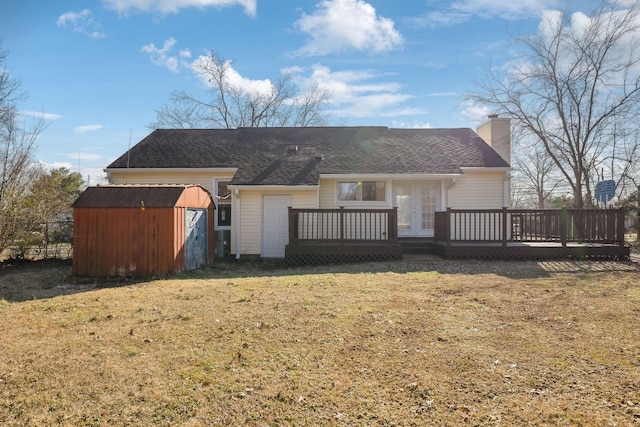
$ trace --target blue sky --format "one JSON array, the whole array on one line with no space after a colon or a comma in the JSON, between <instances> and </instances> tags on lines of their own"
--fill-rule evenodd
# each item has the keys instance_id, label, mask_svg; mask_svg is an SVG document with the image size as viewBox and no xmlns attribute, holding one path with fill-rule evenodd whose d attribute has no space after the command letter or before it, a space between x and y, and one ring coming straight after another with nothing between
<instances>
[{"instance_id":1,"label":"blue sky","mask_svg":"<svg viewBox=\"0 0 640 427\"><path fill-rule=\"evenodd\" d=\"M210 50L231 61L239 84L250 86L265 80L276 81L283 69L294 72L298 82L315 81L333 94L328 109L343 125L380 125L392 127L473 127L489 112L484 107L467 103L463 95L485 76L490 66L500 66L509 60L512 37L536 33L545 10L591 11L593 1L539 0L506 1L500 0L83 0L68 1L4 0L0 17L0 34L3 49L8 51L7 66L13 76L20 79L29 98L18 106L26 116L44 116L49 125L38 139L37 159L45 164L77 170L97 185L104 167L149 133L148 124L155 119L155 111L178 89L202 96L205 88L192 71L191 65Z\"/></svg>"}]
</instances>

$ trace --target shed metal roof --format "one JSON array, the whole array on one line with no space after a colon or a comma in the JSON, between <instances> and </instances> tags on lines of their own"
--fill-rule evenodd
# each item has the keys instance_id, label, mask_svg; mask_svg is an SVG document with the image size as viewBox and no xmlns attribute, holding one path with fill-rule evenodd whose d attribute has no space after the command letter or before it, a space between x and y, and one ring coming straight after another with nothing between
<instances>
[{"instance_id":1,"label":"shed metal roof","mask_svg":"<svg viewBox=\"0 0 640 427\"><path fill-rule=\"evenodd\" d=\"M111 208L138 208L142 206L146 208L169 208L175 206L185 189L195 185L105 185L103 186L89 187L80 195L72 205L72 207Z\"/></svg>"}]
</instances>

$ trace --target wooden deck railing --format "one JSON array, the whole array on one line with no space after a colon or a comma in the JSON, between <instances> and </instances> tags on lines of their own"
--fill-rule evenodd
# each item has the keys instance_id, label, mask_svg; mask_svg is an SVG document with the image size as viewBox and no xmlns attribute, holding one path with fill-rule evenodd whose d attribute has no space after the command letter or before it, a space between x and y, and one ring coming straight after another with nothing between
<instances>
[{"instance_id":1,"label":"wooden deck railing","mask_svg":"<svg viewBox=\"0 0 640 427\"><path fill-rule=\"evenodd\" d=\"M572 209L550 210L523 210L502 208L504 209L472 210L450 209L435 213L435 238L448 244L455 242L478 243L490 243L501 242L504 247L509 242L558 242L565 246L568 242L612 244L624 246L624 209Z\"/></svg>"},{"instance_id":2,"label":"wooden deck railing","mask_svg":"<svg viewBox=\"0 0 640 427\"><path fill-rule=\"evenodd\" d=\"M389 209L307 209L289 208L289 244L306 242L325 243L348 242L387 242L392 243L397 242L397 208Z\"/></svg>"}]
</instances>

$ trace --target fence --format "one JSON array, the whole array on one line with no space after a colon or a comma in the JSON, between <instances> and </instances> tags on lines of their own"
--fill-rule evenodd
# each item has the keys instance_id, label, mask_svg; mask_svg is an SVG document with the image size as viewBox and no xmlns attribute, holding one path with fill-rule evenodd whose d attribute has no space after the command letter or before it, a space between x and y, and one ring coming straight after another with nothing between
<instances>
[{"instance_id":1,"label":"fence","mask_svg":"<svg viewBox=\"0 0 640 427\"><path fill-rule=\"evenodd\" d=\"M322 243L351 242L397 242L397 209L346 209L342 208L334 209L299 209L289 208L289 243L310 242Z\"/></svg>"},{"instance_id":2,"label":"fence","mask_svg":"<svg viewBox=\"0 0 640 427\"><path fill-rule=\"evenodd\" d=\"M624 209L572 209L550 210L521 210L504 209L472 210L464 210L450 209L436 213L435 224L435 240L447 242L472 242L477 243L500 242L505 246L509 242L558 242L565 246L568 242L585 243L617 244L624 247Z\"/></svg>"},{"instance_id":3,"label":"fence","mask_svg":"<svg viewBox=\"0 0 640 427\"><path fill-rule=\"evenodd\" d=\"M35 225L28 233L24 233L8 244L5 251L2 255L6 258L29 259L68 259L72 257L73 230L73 219L63 219Z\"/></svg>"}]
</instances>

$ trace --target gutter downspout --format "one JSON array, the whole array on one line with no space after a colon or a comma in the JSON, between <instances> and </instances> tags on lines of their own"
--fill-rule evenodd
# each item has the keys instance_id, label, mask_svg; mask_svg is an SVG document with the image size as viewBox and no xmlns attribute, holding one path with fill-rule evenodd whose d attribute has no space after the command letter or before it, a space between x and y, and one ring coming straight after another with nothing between
<instances>
[{"instance_id":1,"label":"gutter downspout","mask_svg":"<svg viewBox=\"0 0 640 427\"><path fill-rule=\"evenodd\" d=\"M241 204L240 201L240 193L238 189L235 189L235 194L237 202L236 213L236 260L240 259L241 240L241 236L240 209Z\"/></svg>"}]
</instances>

